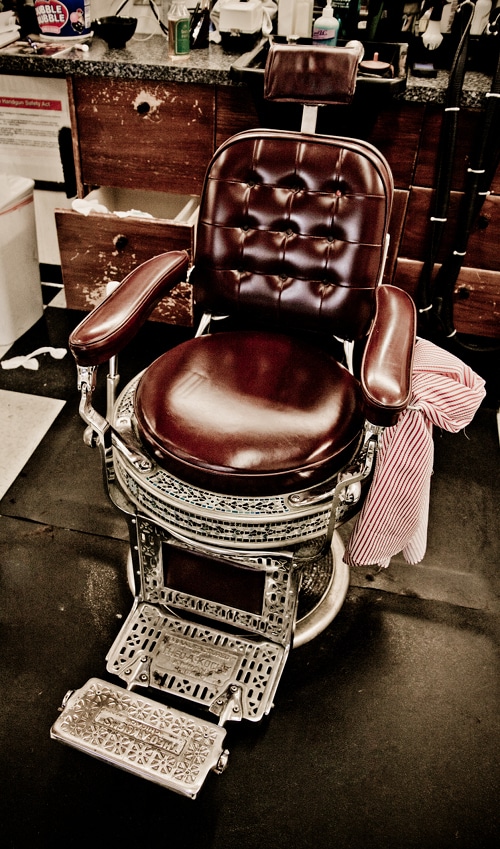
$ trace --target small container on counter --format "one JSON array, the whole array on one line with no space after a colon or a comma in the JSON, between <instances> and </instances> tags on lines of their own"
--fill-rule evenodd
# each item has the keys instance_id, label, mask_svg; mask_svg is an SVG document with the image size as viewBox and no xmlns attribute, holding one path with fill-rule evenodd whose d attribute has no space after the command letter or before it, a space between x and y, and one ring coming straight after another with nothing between
<instances>
[{"instance_id":1,"label":"small container on counter","mask_svg":"<svg viewBox=\"0 0 500 849\"><path fill-rule=\"evenodd\" d=\"M168 54L172 58L180 57L188 55L190 50L190 15L187 8L183 2L173 2L170 7L168 14Z\"/></svg>"},{"instance_id":2,"label":"small container on counter","mask_svg":"<svg viewBox=\"0 0 500 849\"><path fill-rule=\"evenodd\" d=\"M210 0L201 0L196 6L191 17L190 34L190 44L192 49L203 49L208 47L209 43L210 17Z\"/></svg>"},{"instance_id":3,"label":"small container on counter","mask_svg":"<svg viewBox=\"0 0 500 849\"><path fill-rule=\"evenodd\" d=\"M324 8L322 14L314 23L312 33L313 43L324 46L336 46L339 28L339 22L335 16L331 3L331 0L327 0L327 4Z\"/></svg>"}]
</instances>

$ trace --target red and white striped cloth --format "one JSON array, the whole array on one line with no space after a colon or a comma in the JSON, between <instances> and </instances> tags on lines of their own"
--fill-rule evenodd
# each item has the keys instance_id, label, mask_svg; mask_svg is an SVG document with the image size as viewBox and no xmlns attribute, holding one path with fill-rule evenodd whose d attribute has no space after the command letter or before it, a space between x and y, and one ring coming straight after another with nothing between
<instances>
[{"instance_id":1,"label":"red and white striped cloth","mask_svg":"<svg viewBox=\"0 0 500 849\"><path fill-rule=\"evenodd\" d=\"M430 486L434 454L432 434L433 424L450 432L457 432L470 423L485 395L484 380L456 357L426 340L418 339L415 348L412 378L412 394L409 406L395 426L385 430L382 436L373 481L346 548L344 559L350 566L376 565L387 568L392 557L401 551L409 565L421 562L426 552Z\"/></svg>"}]
</instances>

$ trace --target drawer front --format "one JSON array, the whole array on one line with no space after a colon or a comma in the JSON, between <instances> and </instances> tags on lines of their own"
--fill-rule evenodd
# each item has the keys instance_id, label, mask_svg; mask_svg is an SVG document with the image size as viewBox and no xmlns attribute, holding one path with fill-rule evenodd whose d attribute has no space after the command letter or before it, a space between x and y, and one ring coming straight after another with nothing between
<instances>
[{"instance_id":1,"label":"drawer front","mask_svg":"<svg viewBox=\"0 0 500 849\"><path fill-rule=\"evenodd\" d=\"M143 220L131 217L120 219L113 215L99 214L84 215L68 210L56 210L56 221L63 279L68 309L90 311L102 301L106 294L107 283L121 280L140 263L167 250L186 249L192 253L193 227L186 225L178 224L165 220ZM192 326L192 310L191 287L186 282L178 286L158 304L151 316L153 320L184 326Z\"/></svg>"},{"instance_id":2,"label":"drawer front","mask_svg":"<svg viewBox=\"0 0 500 849\"><path fill-rule=\"evenodd\" d=\"M214 149L214 127L215 95L213 87L192 84L151 82L75 77L72 81L72 98L78 138L79 162L82 183L88 186L108 186L199 194L206 169Z\"/></svg>"},{"instance_id":3,"label":"drawer front","mask_svg":"<svg viewBox=\"0 0 500 849\"><path fill-rule=\"evenodd\" d=\"M436 183L440 135L443 118L443 106L428 104L426 108L422 126L421 139L414 181L415 185L432 188ZM482 116L482 109L465 109L461 108L458 117L458 125L452 173L451 188L455 191L464 191L466 175L477 134L481 126ZM500 190L500 165L493 179L491 190L497 194Z\"/></svg>"},{"instance_id":4,"label":"drawer front","mask_svg":"<svg viewBox=\"0 0 500 849\"><path fill-rule=\"evenodd\" d=\"M500 335L500 273L481 269L463 267L454 288L453 300L455 329L460 333L498 339ZM422 268L423 263L406 259L398 259L394 282L398 286L414 296Z\"/></svg>"},{"instance_id":5,"label":"drawer front","mask_svg":"<svg viewBox=\"0 0 500 849\"><path fill-rule=\"evenodd\" d=\"M500 253L497 248L500 241L500 196L490 196L484 203L474 230L470 236L466 255L464 259L464 266L500 271ZM410 193L407 215L402 239L398 255L409 259L424 260L429 247L430 224L429 220L432 207L433 191L425 188L413 188ZM457 192L451 192L447 224L437 260L441 263L453 248L458 214L463 195Z\"/></svg>"}]
</instances>

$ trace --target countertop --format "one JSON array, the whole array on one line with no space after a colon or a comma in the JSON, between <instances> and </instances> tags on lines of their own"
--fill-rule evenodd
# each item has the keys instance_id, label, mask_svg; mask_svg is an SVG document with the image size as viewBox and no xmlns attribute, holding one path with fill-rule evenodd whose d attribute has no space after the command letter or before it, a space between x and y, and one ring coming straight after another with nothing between
<instances>
[{"instance_id":1,"label":"countertop","mask_svg":"<svg viewBox=\"0 0 500 849\"><path fill-rule=\"evenodd\" d=\"M407 80L407 87L401 98L406 101L425 103L429 102L440 103L444 102L449 77L448 72L438 69L436 78L431 79L415 77L410 73ZM462 106L479 107L483 105L485 94L491 89L491 77L479 72L470 71L465 74L461 103Z\"/></svg>"},{"instance_id":2,"label":"countertop","mask_svg":"<svg viewBox=\"0 0 500 849\"><path fill-rule=\"evenodd\" d=\"M38 76L67 76L72 75L105 77L134 80L146 80L207 84L238 85L231 77L231 66L240 54L229 52L218 45L212 44L207 49L191 51L188 57L174 59L168 58L165 38L159 35L147 36L139 35L130 40L124 49L109 49L101 39L94 37L89 42L89 49L86 53L76 47L58 57L49 58L32 54L19 56L0 51L0 73L9 73ZM406 101L421 103L442 103L444 99L448 78L447 71L438 71L436 79L419 78L408 75L406 91L397 97ZM491 79L483 73L466 72L461 105L472 107L481 106L485 95L491 84Z\"/></svg>"},{"instance_id":3,"label":"countertop","mask_svg":"<svg viewBox=\"0 0 500 849\"><path fill-rule=\"evenodd\" d=\"M168 58L166 38L159 35L148 36L140 35L132 38L123 49L110 49L103 40L93 37L88 43L90 49L86 53L75 47L69 52L57 57L49 58L34 54L18 56L0 52L0 73L14 72L29 75L67 76L71 75L108 77L121 79L195 83L204 84L231 84L230 75L231 65L241 54L224 51L219 45L211 44L207 49L192 50L187 57Z\"/></svg>"}]
</instances>

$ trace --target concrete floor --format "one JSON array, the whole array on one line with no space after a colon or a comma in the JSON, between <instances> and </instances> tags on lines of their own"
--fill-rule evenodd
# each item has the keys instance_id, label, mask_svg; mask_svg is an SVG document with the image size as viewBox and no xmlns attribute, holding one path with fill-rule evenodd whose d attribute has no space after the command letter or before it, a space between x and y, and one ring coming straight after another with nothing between
<instances>
[{"instance_id":1,"label":"concrete floor","mask_svg":"<svg viewBox=\"0 0 500 849\"><path fill-rule=\"evenodd\" d=\"M224 775L210 775L196 802L185 799L51 740L48 735L64 694L94 676L106 678L105 655L131 603L125 576L126 548L124 526L103 495L97 454L83 446L73 365L69 356L59 361L43 359L38 371L0 371L0 390L64 400L63 409L0 502L0 830L2 847L16 849L31 847L146 846L198 849L482 849L500 845L499 798L498 636L500 539L499 534L499 452L494 403L482 407L465 434L437 433L428 552L421 566L409 567L396 557L388 572L377 577L354 569L346 603L330 627L315 641L292 652L277 693L274 710L261 724L232 724L228 730L229 765ZM4 354L4 359L46 344L66 346L68 332L81 316L50 306L39 324ZM123 367L141 366L139 348L133 348ZM152 353L159 342L159 329L147 335ZM184 332L169 330L170 341Z\"/></svg>"}]
</instances>

